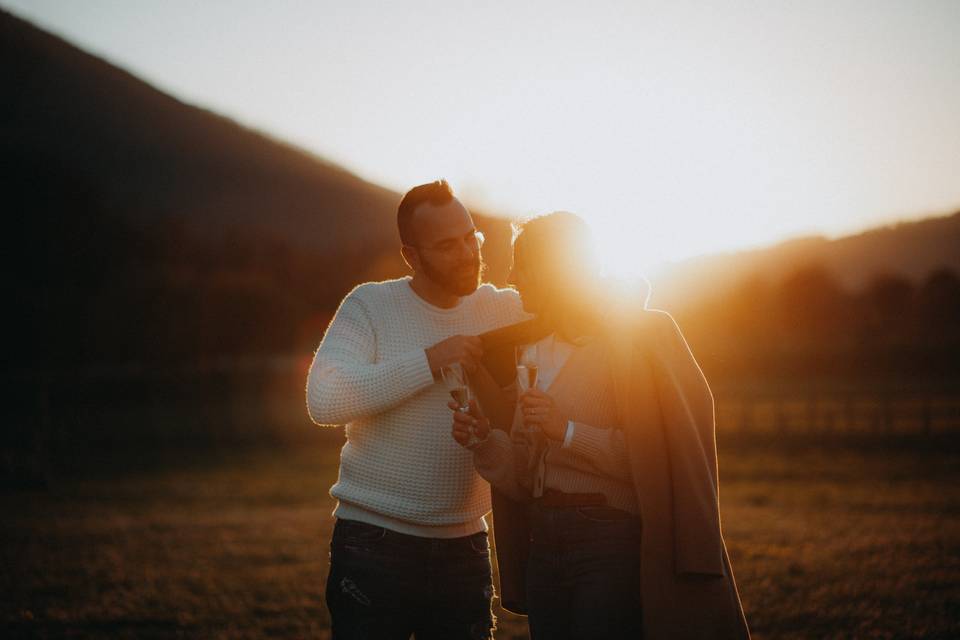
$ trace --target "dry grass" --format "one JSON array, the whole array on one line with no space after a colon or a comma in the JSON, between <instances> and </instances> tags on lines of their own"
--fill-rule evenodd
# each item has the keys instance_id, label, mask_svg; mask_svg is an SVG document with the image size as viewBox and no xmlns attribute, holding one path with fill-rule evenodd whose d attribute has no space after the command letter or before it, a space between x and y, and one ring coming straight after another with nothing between
<instances>
[{"instance_id":1,"label":"dry grass","mask_svg":"<svg viewBox=\"0 0 960 640\"><path fill-rule=\"evenodd\" d=\"M952 453L896 451L862 452L809 449L785 453L726 454L723 459L722 499L725 535L738 579L742 599L757 638L953 638L960 632L960 473L960 457Z\"/></svg>"},{"instance_id":2,"label":"dry grass","mask_svg":"<svg viewBox=\"0 0 960 640\"><path fill-rule=\"evenodd\" d=\"M337 449L312 447L295 452L243 453L203 464L181 464L178 470L86 481L48 492L2 495L4 637L267 637L274 638L327 637L328 616L322 604L332 503L326 492L336 475ZM944 452L824 450L764 451L754 447L725 451L721 458L722 498L725 533L745 607L756 638L960 638L960 455ZM523 619L500 612L499 638L526 638Z\"/></svg>"}]
</instances>

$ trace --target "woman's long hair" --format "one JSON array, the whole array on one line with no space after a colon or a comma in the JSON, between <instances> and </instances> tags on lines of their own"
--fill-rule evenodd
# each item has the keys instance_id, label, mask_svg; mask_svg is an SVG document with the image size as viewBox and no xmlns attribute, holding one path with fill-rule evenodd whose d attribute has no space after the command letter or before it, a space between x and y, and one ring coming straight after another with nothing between
<instances>
[{"instance_id":1,"label":"woman's long hair","mask_svg":"<svg viewBox=\"0 0 960 640\"><path fill-rule=\"evenodd\" d=\"M609 278L602 277L595 245L589 226L579 217L569 212L559 211L528 220L517 228L514 239L514 265L522 268L534 278L542 304L538 314L545 324L554 330L565 340L574 342L584 337L598 335L613 313L629 307L633 310L645 308L649 295L649 284L644 280L639 287L625 288Z\"/></svg>"}]
</instances>

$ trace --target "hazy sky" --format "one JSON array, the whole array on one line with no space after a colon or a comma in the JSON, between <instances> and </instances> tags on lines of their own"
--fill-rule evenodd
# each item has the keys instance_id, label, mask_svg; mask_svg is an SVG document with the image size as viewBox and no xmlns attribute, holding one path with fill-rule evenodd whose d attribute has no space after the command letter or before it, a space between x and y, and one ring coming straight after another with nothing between
<instances>
[{"instance_id":1,"label":"hazy sky","mask_svg":"<svg viewBox=\"0 0 960 640\"><path fill-rule=\"evenodd\" d=\"M839 234L901 218L951 212L960 206L960 0L901 1L583 2L439 2L136 0L0 0L1 6L126 69L186 101L212 109L340 163L361 176L398 190L445 175L468 203L522 216L563 208L585 215L621 267L641 268L661 260L764 243L799 233Z\"/></svg>"}]
</instances>

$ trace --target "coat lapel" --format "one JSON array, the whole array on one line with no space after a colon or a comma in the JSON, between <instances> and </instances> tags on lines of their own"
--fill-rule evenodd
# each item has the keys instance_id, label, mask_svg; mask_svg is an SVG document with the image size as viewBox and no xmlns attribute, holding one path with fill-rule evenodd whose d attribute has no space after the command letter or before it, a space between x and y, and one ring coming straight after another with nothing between
<instances>
[{"instance_id":1,"label":"coat lapel","mask_svg":"<svg viewBox=\"0 0 960 640\"><path fill-rule=\"evenodd\" d=\"M519 345L534 342L547 335L548 331L539 320L535 319L494 330L481 335L483 354L480 367L471 379L471 385L481 408L494 424L507 430L511 428L516 407L516 390L513 384L516 376L515 348ZM515 501L491 486L494 544L500 578L500 602L504 609L524 616L527 612L525 597L525 579L529 548L529 524L526 504Z\"/></svg>"},{"instance_id":2,"label":"coat lapel","mask_svg":"<svg viewBox=\"0 0 960 640\"><path fill-rule=\"evenodd\" d=\"M702 373L673 319L664 312L642 312L639 318L615 328L610 335L614 361L616 402L625 426L625 439L643 521L641 592L644 610L645 637L653 639L749 638L749 632L721 534L718 506L713 400Z\"/></svg>"}]
</instances>

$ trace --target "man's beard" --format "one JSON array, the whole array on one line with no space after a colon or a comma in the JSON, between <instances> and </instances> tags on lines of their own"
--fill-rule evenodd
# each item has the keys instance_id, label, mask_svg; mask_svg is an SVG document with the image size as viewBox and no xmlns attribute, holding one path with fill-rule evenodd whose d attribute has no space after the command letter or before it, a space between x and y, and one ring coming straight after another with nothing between
<instances>
[{"instance_id":1,"label":"man's beard","mask_svg":"<svg viewBox=\"0 0 960 640\"><path fill-rule=\"evenodd\" d=\"M432 281L438 285L446 292L461 297L472 294L479 286L481 277L486 267L479 252L474 257L471 262L459 265L453 269L447 270L439 269L427 259L421 255L421 264L424 274ZM460 273L466 271L469 267L469 273Z\"/></svg>"}]
</instances>

